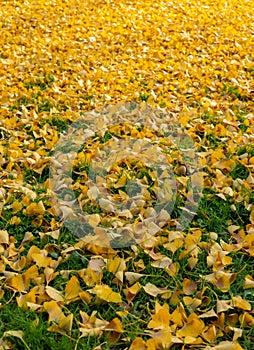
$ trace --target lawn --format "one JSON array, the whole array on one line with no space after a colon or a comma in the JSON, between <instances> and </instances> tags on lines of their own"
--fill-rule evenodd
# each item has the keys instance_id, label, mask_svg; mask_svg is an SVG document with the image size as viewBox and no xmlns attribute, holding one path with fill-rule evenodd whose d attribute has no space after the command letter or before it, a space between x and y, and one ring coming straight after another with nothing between
<instances>
[{"instance_id":1,"label":"lawn","mask_svg":"<svg viewBox=\"0 0 254 350\"><path fill-rule=\"evenodd\" d=\"M0 306L0 349L151 350L181 349L230 350L252 349L254 341L254 178L254 11L250 1L192 0L154 1L92 0L2 0L0 11Z\"/></svg>"}]
</instances>

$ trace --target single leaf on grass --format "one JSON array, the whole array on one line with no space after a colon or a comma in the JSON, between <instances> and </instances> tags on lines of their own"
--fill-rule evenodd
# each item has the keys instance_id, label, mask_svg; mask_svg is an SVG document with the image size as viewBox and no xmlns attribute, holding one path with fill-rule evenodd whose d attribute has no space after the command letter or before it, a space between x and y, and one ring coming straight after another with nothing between
<instances>
[{"instance_id":1,"label":"single leaf on grass","mask_svg":"<svg viewBox=\"0 0 254 350\"><path fill-rule=\"evenodd\" d=\"M233 295L232 300L233 306L237 307L236 308L244 310L249 311L252 309L251 305L248 301L244 300L241 296L234 297Z\"/></svg>"},{"instance_id":2,"label":"single leaf on grass","mask_svg":"<svg viewBox=\"0 0 254 350\"><path fill-rule=\"evenodd\" d=\"M32 258L34 262L35 262L38 267L44 267L44 268L48 266L50 266L51 262L52 262L52 258L50 257L45 256L41 251L40 253L36 253L32 254Z\"/></svg>"},{"instance_id":3,"label":"single leaf on grass","mask_svg":"<svg viewBox=\"0 0 254 350\"><path fill-rule=\"evenodd\" d=\"M20 271L23 270L26 265L26 258L27 257L23 256L21 258L13 262L6 259L6 263L10 266L12 270L16 271Z\"/></svg>"},{"instance_id":4,"label":"single leaf on grass","mask_svg":"<svg viewBox=\"0 0 254 350\"><path fill-rule=\"evenodd\" d=\"M79 294L79 298L84 302L89 304L91 302L92 298L88 292L86 291L81 291Z\"/></svg>"},{"instance_id":5,"label":"single leaf on grass","mask_svg":"<svg viewBox=\"0 0 254 350\"><path fill-rule=\"evenodd\" d=\"M102 278L102 274L101 270L100 272L95 271L89 267L85 268L87 269L83 269L78 272L79 275L83 280L87 286L92 286L96 285L100 283Z\"/></svg>"},{"instance_id":6,"label":"single leaf on grass","mask_svg":"<svg viewBox=\"0 0 254 350\"><path fill-rule=\"evenodd\" d=\"M60 328L60 329L64 330L68 333L70 333L72 329L73 319L73 315L72 313L68 315L64 318L61 318L59 321L58 325Z\"/></svg>"},{"instance_id":7,"label":"single leaf on grass","mask_svg":"<svg viewBox=\"0 0 254 350\"><path fill-rule=\"evenodd\" d=\"M172 292L166 288L159 288L153 284L151 283L147 283L143 288L147 294L152 295L150 296L157 297L159 295L168 294L170 296Z\"/></svg>"},{"instance_id":8,"label":"single leaf on grass","mask_svg":"<svg viewBox=\"0 0 254 350\"><path fill-rule=\"evenodd\" d=\"M217 303L216 308L216 312L219 313L224 312L230 309L233 309L232 304L232 300L218 300Z\"/></svg>"},{"instance_id":9,"label":"single leaf on grass","mask_svg":"<svg viewBox=\"0 0 254 350\"><path fill-rule=\"evenodd\" d=\"M184 279L182 284L183 292L184 294L189 295L193 294L196 291L197 287L197 283L194 282L189 279L185 278Z\"/></svg>"},{"instance_id":10,"label":"single leaf on grass","mask_svg":"<svg viewBox=\"0 0 254 350\"><path fill-rule=\"evenodd\" d=\"M141 288L141 286L138 282L136 283L130 287L128 287L122 291L124 292L124 293L128 303L130 303L135 297L139 292Z\"/></svg>"},{"instance_id":11,"label":"single leaf on grass","mask_svg":"<svg viewBox=\"0 0 254 350\"><path fill-rule=\"evenodd\" d=\"M146 276L146 275L138 273L132 272L127 271L126 273L125 271L125 276L127 280L131 285L133 284L142 277Z\"/></svg>"},{"instance_id":12,"label":"single leaf on grass","mask_svg":"<svg viewBox=\"0 0 254 350\"><path fill-rule=\"evenodd\" d=\"M7 285L13 289L19 292L24 292L28 289L29 285L27 282L26 284L22 275L17 275L12 277L7 281Z\"/></svg>"},{"instance_id":13,"label":"single leaf on grass","mask_svg":"<svg viewBox=\"0 0 254 350\"><path fill-rule=\"evenodd\" d=\"M175 309L171 315L171 320L172 322L180 327L184 327L183 326L187 321L187 316L183 305L180 302L180 305Z\"/></svg>"},{"instance_id":14,"label":"single leaf on grass","mask_svg":"<svg viewBox=\"0 0 254 350\"><path fill-rule=\"evenodd\" d=\"M22 246L26 243L28 243L34 240L35 239L34 235L30 232L26 232L24 237L21 243L21 247Z\"/></svg>"},{"instance_id":15,"label":"single leaf on grass","mask_svg":"<svg viewBox=\"0 0 254 350\"><path fill-rule=\"evenodd\" d=\"M121 322L118 318L114 318L104 329L103 332L106 333L106 338L108 343L111 344L116 344L117 342L120 338L123 331L122 323Z\"/></svg>"},{"instance_id":16,"label":"single leaf on grass","mask_svg":"<svg viewBox=\"0 0 254 350\"><path fill-rule=\"evenodd\" d=\"M21 307L26 308L29 301L31 303L36 303L36 295L38 292L36 287L32 289L27 293L25 294L21 294L16 298L18 306Z\"/></svg>"},{"instance_id":17,"label":"single leaf on grass","mask_svg":"<svg viewBox=\"0 0 254 350\"><path fill-rule=\"evenodd\" d=\"M201 333L202 337L209 343L214 343L216 341L217 335L216 327L213 325L211 326L210 326Z\"/></svg>"},{"instance_id":18,"label":"single leaf on grass","mask_svg":"<svg viewBox=\"0 0 254 350\"><path fill-rule=\"evenodd\" d=\"M118 257L116 257L107 261L106 269L110 272L114 274L119 281L123 282L123 276L124 272L126 269L126 265L125 260Z\"/></svg>"},{"instance_id":19,"label":"single leaf on grass","mask_svg":"<svg viewBox=\"0 0 254 350\"><path fill-rule=\"evenodd\" d=\"M80 284L77 278L78 277L72 276L70 280L67 283L65 289L65 297L68 302L74 300L78 297L81 290L80 288Z\"/></svg>"},{"instance_id":20,"label":"single leaf on grass","mask_svg":"<svg viewBox=\"0 0 254 350\"><path fill-rule=\"evenodd\" d=\"M113 291L109 286L105 285L97 285L89 292L96 294L96 296L103 300L107 302L119 303L122 302L122 299L120 294L116 292Z\"/></svg>"},{"instance_id":21,"label":"single leaf on grass","mask_svg":"<svg viewBox=\"0 0 254 350\"><path fill-rule=\"evenodd\" d=\"M146 350L148 349L146 345L146 342L141 338L139 337L135 339L132 343L129 349L130 350ZM151 350L153 350L152 348Z\"/></svg>"},{"instance_id":22,"label":"single leaf on grass","mask_svg":"<svg viewBox=\"0 0 254 350\"><path fill-rule=\"evenodd\" d=\"M58 322L66 317L63 312L59 305L58 305L56 301L52 300L53 301L45 302L44 301L43 306L46 312L48 312L49 316L49 322L53 321L58 323Z\"/></svg>"},{"instance_id":23,"label":"single leaf on grass","mask_svg":"<svg viewBox=\"0 0 254 350\"><path fill-rule=\"evenodd\" d=\"M0 244L4 244L8 245L9 243L9 235L7 231L5 230L0 230Z\"/></svg>"},{"instance_id":24,"label":"single leaf on grass","mask_svg":"<svg viewBox=\"0 0 254 350\"><path fill-rule=\"evenodd\" d=\"M234 169L235 165L235 161L229 158L225 158L225 159L220 160L217 162L213 163L212 168L214 168L222 170L227 170L225 171L230 172Z\"/></svg>"},{"instance_id":25,"label":"single leaf on grass","mask_svg":"<svg viewBox=\"0 0 254 350\"><path fill-rule=\"evenodd\" d=\"M72 329L73 319L73 314L69 314L69 315L59 320L58 324L54 323L46 330L50 332L55 332L63 335L70 334Z\"/></svg>"},{"instance_id":26,"label":"single leaf on grass","mask_svg":"<svg viewBox=\"0 0 254 350\"><path fill-rule=\"evenodd\" d=\"M168 268L169 268L169 267L172 263L172 259L168 258L170 257L163 256L160 260L157 260L151 263L151 266L154 267L163 269Z\"/></svg>"},{"instance_id":27,"label":"single leaf on grass","mask_svg":"<svg viewBox=\"0 0 254 350\"><path fill-rule=\"evenodd\" d=\"M59 275L59 272L58 271L56 272L53 271L55 270L50 267L46 267L44 270L44 273L47 285Z\"/></svg>"},{"instance_id":28,"label":"single leaf on grass","mask_svg":"<svg viewBox=\"0 0 254 350\"><path fill-rule=\"evenodd\" d=\"M214 317L217 318L218 316L213 309L212 309L198 316L201 318L210 318Z\"/></svg>"},{"instance_id":29,"label":"single leaf on grass","mask_svg":"<svg viewBox=\"0 0 254 350\"><path fill-rule=\"evenodd\" d=\"M64 298L61 292L50 286L46 286L45 289L46 294L51 298L56 301L60 302L64 302Z\"/></svg>"},{"instance_id":30,"label":"single leaf on grass","mask_svg":"<svg viewBox=\"0 0 254 350\"><path fill-rule=\"evenodd\" d=\"M197 298L193 298L189 296L184 296L183 299L184 304L188 309L189 311L194 312L196 308L202 304L202 300Z\"/></svg>"},{"instance_id":31,"label":"single leaf on grass","mask_svg":"<svg viewBox=\"0 0 254 350\"><path fill-rule=\"evenodd\" d=\"M246 289L254 288L254 278L253 280L252 276L248 275L246 277L245 275L244 285L243 283L243 288Z\"/></svg>"}]
</instances>

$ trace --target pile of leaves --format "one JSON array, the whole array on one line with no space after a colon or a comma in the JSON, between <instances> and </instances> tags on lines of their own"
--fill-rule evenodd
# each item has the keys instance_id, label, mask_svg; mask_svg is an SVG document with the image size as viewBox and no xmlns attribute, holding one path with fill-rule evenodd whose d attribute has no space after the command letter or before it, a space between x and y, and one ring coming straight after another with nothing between
<instances>
[{"instance_id":1,"label":"pile of leaves","mask_svg":"<svg viewBox=\"0 0 254 350\"><path fill-rule=\"evenodd\" d=\"M254 239L254 59L253 55L254 11L248 0L214 1L202 0L144 1L102 0L81 2L77 0L2 0L0 26L0 253L0 349L122 349L139 350L182 349L231 350L250 349L254 341L254 277L253 273ZM156 170L145 162L151 151L143 151L140 162L127 153L106 170L102 161L108 154L105 149L112 152L134 139L136 148L149 144L158 147L170 164L175 182L175 192L170 190L163 167ZM82 116L86 122L89 115L88 137L73 154L71 146L79 137L68 140L59 152L59 141ZM180 231L178 223L183 211L192 213L191 207L186 208L191 182L202 188L202 195L190 224ZM200 163L198 169L187 163L183 153L189 146L183 145L182 130L191 140ZM180 126L170 129L179 141L178 145L171 143L164 128L178 122ZM117 112L127 103L131 117L118 122ZM72 171L66 175L64 163L72 153ZM158 188L164 181L165 195L158 204ZM152 111L157 111L163 118L153 124ZM83 215L81 221L71 205L74 201ZM109 227L114 227L114 240L109 240L107 234ZM144 123L133 122L131 116L144 116ZM98 132L89 134L90 125L97 125ZM158 216L154 222L149 221L156 208ZM157 156L151 156L150 161L155 164ZM173 203L170 213L166 203Z\"/></svg>"}]
</instances>

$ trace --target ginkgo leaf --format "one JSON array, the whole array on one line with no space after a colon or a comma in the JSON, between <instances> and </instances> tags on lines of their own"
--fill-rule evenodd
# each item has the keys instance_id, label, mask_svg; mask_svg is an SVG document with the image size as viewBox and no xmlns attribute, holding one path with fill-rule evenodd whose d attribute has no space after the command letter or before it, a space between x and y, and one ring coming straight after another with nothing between
<instances>
[{"instance_id":1,"label":"ginkgo leaf","mask_svg":"<svg viewBox=\"0 0 254 350\"><path fill-rule=\"evenodd\" d=\"M186 278L183 281L182 286L184 294L189 295L193 294L197 288L197 284Z\"/></svg>"},{"instance_id":2,"label":"ginkgo leaf","mask_svg":"<svg viewBox=\"0 0 254 350\"><path fill-rule=\"evenodd\" d=\"M228 310L233 308L232 305L232 300L219 300L217 301L216 312L219 313L220 313Z\"/></svg>"},{"instance_id":3,"label":"ginkgo leaf","mask_svg":"<svg viewBox=\"0 0 254 350\"><path fill-rule=\"evenodd\" d=\"M31 216L37 215L41 215L44 214L45 210L45 209L44 205L42 201L41 201L37 203L33 202L25 209L25 214Z\"/></svg>"},{"instance_id":4,"label":"ginkgo leaf","mask_svg":"<svg viewBox=\"0 0 254 350\"><path fill-rule=\"evenodd\" d=\"M150 296L156 297L157 295L161 295L170 293L171 295L171 291L166 288L159 288L157 287L153 284L149 282L150 283L148 283L144 286L143 287L143 288L147 294L152 295Z\"/></svg>"},{"instance_id":5,"label":"ginkgo leaf","mask_svg":"<svg viewBox=\"0 0 254 350\"><path fill-rule=\"evenodd\" d=\"M80 288L80 284L77 278L78 277L72 276L70 280L67 283L65 289L65 298L69 301L78 297L81 290Z\"/></svg>"},{"instance_id":6,"label":"ginkgo leaf","mask_svg":"<svg viewBox=\"0 0 254 350\"><path fill-rule=\"evenodd\" d=\"M169 326L170 318L171 320L170 315L168 310L161 308L156 314L152 316L152 320L148 323L148 328L151 328L156 330L163 329Z\"/></svg>"},{"instance_id":7,"label":"ginkgo leaf","mask_svg":"<svg viewBox=\"0 0 254 350\"><path fill-rule=\"evenodd\" d=\"M111 322L109 322L107 326L104 328L104 332L106 332L106 337L109 344L116 344L120 338L123 331L122 323L121 322L118 318L114 318Z\"/></svg>"},{"instance_id":8,"label":"ginkgo leaf","mask_svg":"<svg viewBox=\"0 0 254 350\"><path fill-rule=\"evenodd\" d=\"M3 335L3 339L5 337L10 337L10 336L14 337L19 338L28 350L30 349L28 345L24 339L23 336L24 338L24 332L22 331L8 330L10 331L5 331Z\"/></svg>"},{"instance_id":9,"label":"ginkgo leaf","mask_svg":"<svg viewBox=\"0 0 254 350\"><path fill-rule=\"evenodd\" d=\"M132 343L129 350L147 350L146 342L143 339L139 337L137 337Z\"/></svg>"},{"instance_id":10,"label":"ginkgo leaf","mask_svg":"<svg viewBox=\"0 0 254 350\"><path fill-rule=\"evenodd\" d=\"M141 288L141 286L138 282L136 283L130 287L127 287L127 288L123 290L128 303L130 303L135 297L139 292Z\"/></svg>"},{"instance_id":11,"label":"ginkgo leaf","mask_svg":"<svg viewBox=\"0 0 254 350\"><path fill-rule=\"evenodd\" d=\"M9 236L7 231L5 230L0 230L0 244L9 244Z\"/></svg>"},{"instance_id":12,"label":"ginkgo leaf","mask_svg":"<svg viewBox=\"0 0 254 350\"><path fill-rule=\"evenodd\" d=\"M70 314L64 318L60 318L58 324L59 328L67 332L68 333L70 333L72 329L73 319L73 314Z\"/></svg>"},{"instance_id":13,"label":"ginkgo leaf","mask_svg":"<svg viewBox=\"0 0 254 350\"><path fill-rule=\"evenodd\" d=\"M50 286L46 286L45 289L45 291L49 297L56 301L60 302L64 302L64 298L61 292Z\"/></svg>"},{"instance_id":14,"label":"ginkgo leaf","mask_svg":"<svg viewBox=\"0 0 254 350\"><path fill-rule=\"evenodd\" d=\"M245 277L243 288L246 289L254 288L254 278L253 280L252 276L248 275Z\"/></svg>"},{"instance_id":15,"label":"ginkgo leaf","mask_svg":"<svg viewBox=\"0 0 254 350\"><path fill-rule=\"evenodd\" d=\"M126 271L125 274L125 276L127 280L130 284L133 284L142 277L144 276L143 274L132 272Z\"/></svg>"},{"instance_id":16,"label":"ginkgo leaf","mask_svg":"<svg viewBox=\"0 0 254 350\"><path fill-rule=\"evenodd\" d=\"M122 302L122 299L120 294L116 292L113 291L109 286L105 285L97 285L90 291L95 294L101 299L108 302L118 303Z\"/></svg>"},{"instance_id":17,"label":"ginkgo leaf","mask_svg":"<svg viewBox=\"0 0 254 350\"><path fill-rule=\"evenodd\" d=\"M212 347L208 346L204 349L207 350L243 350L239 343L235 342L227 341L223 341L219 343L219 344Z\"/></svg>"},{"instance_id":18,"label":"ginkgo leaf","mask_svg":"<svg viewBox=\"0 0 254 350\"><path fill-rule=\"evenodd\" d=\"M43 306L46 312L48 312L49 316L49 321L59 322L61 320L65 319L66 316L64 314L60 307L57 303L56 301L52 300L53 301L45 302L44 302Z\"/></svg>"},{"instance_id":19,"label":"ginkgo leaf","mask_svg":"<svg viewBox=\"0 0 254 350\"><path fill-rule=\"evenodd\" d=\"M201 320L199 318L195 313L191 313L187 320L187 324L182 327L176 334L181 337L191 337L195 339L196 338L200 335L203 330L205 326L204 322Z\"/></svg>"},{"instance_id":20,"label":"ginkgo leaf","mask_svg":"<svg viewBox=\"0 0 254 350\"><path fill-rule=\"evenodd\" d=\"M234 297L233 295L232 300L232 305L233 305L238 308L243 310L250 311L252 308L250 303L246 300L245 300L240 296Z\"/></svg>"},{"instance_id":21,"label":"ginkgo leaf","mask_svg":"<svg viewBox=\"0 0 254 350\"><path fill-rule=\"evenodd\" d=\"M13 277L8 281L8 285L13 288L13 289L17 291L22 292L26 291L28 287L28 286L27 282L26 284L22 275L17 275Z\"/></svg>"}]
</instances>

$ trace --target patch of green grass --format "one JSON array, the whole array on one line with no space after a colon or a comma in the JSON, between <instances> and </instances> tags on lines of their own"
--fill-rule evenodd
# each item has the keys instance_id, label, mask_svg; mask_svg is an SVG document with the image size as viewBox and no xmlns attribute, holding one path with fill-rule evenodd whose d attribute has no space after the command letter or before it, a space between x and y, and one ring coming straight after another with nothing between
<instances>
[{"instance_id":1,"label":"patch of green grass","mask_svg":"<svg viewBox=\"0 0 254 350\"><path fill-rule=\"evenodd\" d=\"M206 113L204 114L200 117L204 120L209 122L209 124L211 124L215 125L219 122L218 119L219 119L217 115L216 114L212 114Z\"/></svg>"},{"instance_id":2,"label":"patch of green grass","mask_svg":"<svg viewBox=\"0 0 254 350\"><path fill-rule=\"evenodd\" d=\"M248 153L249 157L253 157L254 155L254 145L248 144L250 145L245 145L238 150L237 155L240 156L246 153Z\"/></svg>"},{"instance_id":3,"label":"patch of green grass","mask_svg":"<svg viewBox=\"0 0 254 350\"><path fill-rule=\"evenodd\" d=\"M48 179L49 175L49 165L46 165L41 174L39 174L32 169L31 168L27 169L26 170L24 173L24 182L27 183L34 185L41 184L42 184Z\"/></svg>"},{"instance_id":4,"label":"patch of green grass","mask_svg":"<svg viewBox=\"0 0 254 350\"><path fill-rule=\"evenodd\" d=\"M246 179L248 177L249 173L248 169L243 165L241 163L237 163L235 167L231 173L230 174L230 175L234 180L238 178L241 179Z\"/></svg>"},{"instance_id":5,"label":"patch of green grass","mask_svg":"<svg viewBox=\"0 0 254 350\"><path fill-rule=\"evenodd\" d=\"M250 73L253 73L254 71L254 65L250 66L249 68L245 67L244 70Z\"/></svg>"},{"instance_id":6,"label":"patch of green grass","mask_svg":"<svg viewBox=\"0 0 254 350\"><path fill-rule=\"evenodd\" d=\"M220 144L221 146L221 141L219 137L218 137L212 133L207 135L204 141L204 144L208 146L212 149L216 149Z\"/></svg>"},{"instance_id":7,"label":"patch of green grass","mask_svg":"<svg viewBox=\"0 0 254 350\"><path fill-rule=\"evenodd\" d=\"M40 122L40 125L41 127L45 125L46 124L50 124L48 125L56 127L58 132L60 133L64 131L68 128L69 124L70 124L68 120L60 118L61 117L52 116L52 117L45 119Z\"/></svg>"},{"instance_id":8,"label":"patch of green grass","mask_svg":"<svg viewBox=\"0 0 254 350\"><path fill-rule=\"evenodd\" d=\"M224 201L220 198L213 194L204 194L201 199L195 220L199 227L204 228L208 232L215 232L220 233L225 232L229 224L232 219L232 210L228 201Z\"/></svg>"},{"instance_id":9,"label":"patch of green grass","mask_svg":"<svg viewBox=\"0 0 254 350\"><path fill-rule=\"evenodd\" d=\"M103 143L105 143L111 139L114 135L115 134L111 133L108 129L103 136L103 137L100 138L100 142Z\"/></svg>"},{"instance_id":10,"label":"patch of green grass","mask_svg":"<svg viewBox=\"0 0 254 350\"><path fill-rule=\"evenodd\" d=\"M236 87L230 85L224 84L224 86L222 90L226 95L231 97L235 99L236 98L241 101L248 101L248 97L247 96L243 96Z\"/></svg>"},{"instance_id":11,"label":"patch of green grass","mask_svg":"<svg viewBox=\"0 0 254 350\"><path fill-rule=\"evenodd\" d=\"M30 98L25 97L27 96L23 96L19 98L14 104L10 106L10 111L14 111L16 110L20 111L22 110L22 106L25 106L29 111L31 104L32 106L35 102L35 100Z\"/></svg>"},{"instance_id":12,"label":"patch of green grass","mask_svg":"<svg viewBox=\"0 0 254 350\"><path fill-rule=\"evenodd\" d=\"M34 87L38 87L42 90L46 90L47 88L52 86L52 84L55 80L54 76L48 73L47 73L42 77L37 77L29 81L25 81L24 84L25 88L28 89L33 89Z\"/></svg>"},{"instance_id":13,"label":"patch of green grass","mask_svg":"<svg viewBox=\"0 0 254 350\"><path fill-rule=\"evenodd\" d=\"M51 103L48 101L42 101L44 102L39 102L37 109L38 113L39 113L43 111L50 112L51 108L53 107L52 103Z\"/></svg>"},{"instance_id":14,"label":"patch of green grass","mask_svg":"<svg viewBox=\"0 0 254 350\"><path fill-rule=\"evenodd\" d=\"M160 101L160 106L161 108L166 107L166 102L162 101L161 103Z\"/></svg>"},{"instance_id":15,"label":"patch of green grass","mask_svg":"<svg viewBox=\"0 0 254 350\"><path fill-rule=\"evenodd\" d=\"M141 95L140 93L139 99L142 101L146 102L151 95L150 94L142 93Z\"/></svg>"}]
</instances>

